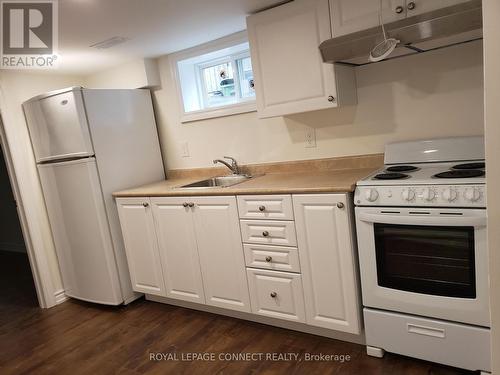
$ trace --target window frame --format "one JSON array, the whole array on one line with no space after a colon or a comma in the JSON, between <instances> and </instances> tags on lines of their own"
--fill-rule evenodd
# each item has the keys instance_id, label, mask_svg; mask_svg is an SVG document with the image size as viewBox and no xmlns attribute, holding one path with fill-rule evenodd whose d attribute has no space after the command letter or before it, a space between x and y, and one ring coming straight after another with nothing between
<instances>
[{"instance_id":1,"label":"window frame","mask_svg":"<svg viewBox=\"0 0 500 375\"><path fill-rule=\"evenodd\" d=\"M196 121L257 111L256 102L256 98L243 98L243 100L237 103L210 108L210 107L195 111L185 112L181 82L178 69L178 62L191 58L209 53L243 43L248 43L247 31L245 30L192 48L172 54L170 58L170 69L175 82L175 88L177 92L178 105L181 123ZM227 61L229 57L237 76L236 60L240 58L250 57L250 50L233 54L212 61ZM205 101L205 93L200 91L205 84L202 75L200 67L206 63L199 63L196 68L196 80L198 84L199 96L200 100ZM235 88L240 86L239 79L235 78ZM210 60L207 64L211 64ZM239 97L242 94L238 93Z\"/></svg>"}]
</instances>

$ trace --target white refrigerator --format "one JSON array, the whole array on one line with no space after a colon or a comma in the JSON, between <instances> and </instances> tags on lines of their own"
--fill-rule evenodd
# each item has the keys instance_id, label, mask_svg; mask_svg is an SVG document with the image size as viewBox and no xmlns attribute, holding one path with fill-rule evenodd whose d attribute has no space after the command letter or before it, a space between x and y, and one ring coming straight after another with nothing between
<instances>
[{"instance_id":1,"label":"white refrigerator","mask_svg":"<svg viewBox=\"0 0 500 375\"><path fill-rule=\"evenodd\" d=\"M66 296L92 302L111 305L127 304L139 296L132 289L115 202L111 192L160 180L165 178L151 98L149 90L82 89L78 86L37 96L23 103L23 107L37 164Z\"/></svg>"}]
</instances>

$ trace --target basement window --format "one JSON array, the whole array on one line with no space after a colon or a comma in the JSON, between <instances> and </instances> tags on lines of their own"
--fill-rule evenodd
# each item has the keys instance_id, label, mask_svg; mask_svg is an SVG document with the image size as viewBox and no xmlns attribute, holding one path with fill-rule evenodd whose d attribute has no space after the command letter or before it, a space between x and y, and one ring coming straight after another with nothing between
<instances>
[{"instance_id":1,"label":"basement window","mask_svg":"<svg viewBox=\"0 0 500 375\"><path fill-rule=\"evenodd\" d=\"M252 66L251 62L248 42L245 34L239 33L226 38L176 54L174 60L181 106L181 121L186 122L247 112L255 111L255 95Z\"/></svg>"}]
</instances>

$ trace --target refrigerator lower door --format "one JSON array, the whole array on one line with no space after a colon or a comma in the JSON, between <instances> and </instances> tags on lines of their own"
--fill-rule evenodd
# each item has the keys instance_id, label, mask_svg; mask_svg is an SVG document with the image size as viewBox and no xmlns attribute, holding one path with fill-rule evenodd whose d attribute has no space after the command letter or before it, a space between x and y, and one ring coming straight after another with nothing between
<instances>
[{"instance_id":1,"label":"refrigerator lower door","mask_svg":"<svg viewBox=\"0 0 500 375\"><path fill-rule=\"evenodd\" d=\"M95 158L86 158L70 161L39 165L38 168L59 263L66 295L74 298L97 303L112 305L120 305L123 301L114 253Z\"/></svg>"}]
</instances>

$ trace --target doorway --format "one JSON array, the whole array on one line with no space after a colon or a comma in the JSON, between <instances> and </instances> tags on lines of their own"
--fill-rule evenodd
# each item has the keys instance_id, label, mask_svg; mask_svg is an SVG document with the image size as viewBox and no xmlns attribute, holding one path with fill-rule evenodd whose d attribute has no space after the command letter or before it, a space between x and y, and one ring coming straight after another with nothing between
<instances>
[{"instance_id":1,"label":"doorway","mask_svg":"<svg viewBox=\"0 0 500 375\"><path fill-rule=\"evenodd\" d=\"M36 291L31 268L20 222L17 210L16 202L10 180L6 161L4 155L4 150L0 147L0 264L0 314L18 314L23 310L35 308L39 307Z\"/></svg>"}]
</instances>

